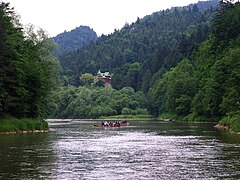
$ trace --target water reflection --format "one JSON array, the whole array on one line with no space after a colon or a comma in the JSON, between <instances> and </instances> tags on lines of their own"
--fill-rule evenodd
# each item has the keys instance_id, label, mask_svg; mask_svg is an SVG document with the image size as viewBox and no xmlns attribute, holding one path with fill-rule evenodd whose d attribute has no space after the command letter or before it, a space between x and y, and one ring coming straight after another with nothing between
<instances>
[{"instance_id":1,"label":"water reflection","mask_svg":"<svg viewBox=\"0 0 240 180\"><path fill-rule=\"evenodd\" d=\"M208 124L193 124L165 123L157 121L135 121L131 122L131 126L112 129L107 129L97 128L92 125L97 122L89 121L72 121L70 122L58 123L50 122L51 128L49 134L40 134L19 136L6 136L0 137L1 143L0 157L2 162L6 162L5 166L1 165L0 178L31 179L105 179L120 179L118 180L133 179L219 179L240 179L240 145L237 137L232 141L229 142L225 137L231 137L232 135L223 134Z\"/></svg>"},{"instance_id":2,"label":"water reflection","mask_svg":"<svg viewBox=\"0 0 240 180\"><path fill-rule=\"evenodd\" d=\"M53 152L49 143L48 142L48 135L43 133L38 134L26 134L4 135L0 136L0 179L34 179L38 178L42 176L48 176L51 164L54 159Z\"/></svg>"}]
</instances>

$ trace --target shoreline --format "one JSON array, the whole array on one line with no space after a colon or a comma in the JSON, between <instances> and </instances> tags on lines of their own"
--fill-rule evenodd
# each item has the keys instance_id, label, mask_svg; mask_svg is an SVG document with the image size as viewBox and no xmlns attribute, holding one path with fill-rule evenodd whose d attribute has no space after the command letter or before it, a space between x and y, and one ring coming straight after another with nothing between
<instances>
[{"instance_id":1,"label":"shoreline","mask_svg":"<svg viewBox=\"0 0 240 180\"><path fill-rule=\"evenodd\" d=\"M45 120L38 118L20 118L20 119L10 116L6 116L4 117L0 117L0 135L5 134L16 134L35 133L39 133L48 132L49 126L48 128L48 124Z\"/></svg>"},{"instance_id":2,"label":"shoreline","mask_svg":"<svg viewBox=\"0 0 240 180\"><path fill-rule=\"evenodd\" d=\"M231 133L235 134L240 135L240 132L236 132L231 130L229 126L225 125L218 124L213 127L216 128L220 130L229 131Z\"/></svg>"},{"instance_id":3,"label":"shoreline","mask_svg":"<svg viewBox=\"0 0 240 180\"><path fill-rule=\"evenodd\" d=\"M20 134L35 133L46 133L49 131L47 130L27 130L23 131L14 131L0 132L0 135L15 134Z\"/></svg>"},{"instance_id":4,"label":"shoreline","mask_svg":"<svg viewBox=\"0 0 240 180\"><path fill-rule=\"evenodd\" d=\"M223 130L229 130L229 126L217 124L217 125L214 126L215 128Z\"/></svg>"}]
</instances>

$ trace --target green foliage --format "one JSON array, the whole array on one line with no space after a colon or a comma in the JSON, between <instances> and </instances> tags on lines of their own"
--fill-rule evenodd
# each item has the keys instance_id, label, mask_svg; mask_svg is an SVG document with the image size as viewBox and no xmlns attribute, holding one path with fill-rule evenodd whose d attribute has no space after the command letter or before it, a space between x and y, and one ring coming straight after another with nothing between
<instances>
[{"instance_id":1,"label":"green foliage","mask_svg":"<svg viewBox=\"0 0 240 180\"><path fill-rule=\"evenodd\" d=\"M239 62L240 56L240 38L238 41L238 45L234 48L230 49L228 53L224 56L221 62L216 65L218 67L216 67L219 73L219 71L220 67L223 73L222 76L218 76L218 81L219 79L221 80L221 84L224 85L222 99L220 106L221 110L224 114L232 113L236 112L240 110L240 60Z\"/></svg>"},{"instance_id":2,"label":"green foliage","mask_svg":"<svg viewBox=\"0 0 240 180\"><path fill-rule=\"evenodd\" d=\"M239 92L239 80L240 82L239 76L240 72L239 71L240 67L239 62L239 48L240 43L239 38L240 32L233 37L228 36L232 32L222 29L224 30L220 33L224 33L228 38L220 38L215 32L210 36L208 41L202 45L196 57L196 77L199 83L198 93L195 96L193 103L193 113L197 116L203 116L207 118L213 118L218 119L225 116L226 114L238 111L240 107L238 103L240 99ZM233 25L222 23L222 21L226 21L229 17L235 16L233 12L239 14L240 5L237 3L229 7L222 12L224 15L218 25L222 28L227 28L231 29L240 23L240 16L239 19L239 23ZM220 45L216 48L216 44Z\"/></svg>"},{"instance_id":3,"label":"green foliage","mask_svg":"<svg viewBox=\"0 0 240 180\"><path fill-rule=\"evenodd\" d=\"M92 74L88 73L85 73L81 75L80 78L81 84L84 85L89 86L93 84L94 82L94 76Z\"/></svg>"},{"instance_id":4,"label":"green foliage","mask_svg":"<svg viewBox=\"0 0 240 180\"><path fill-rule=\"evenodd\" d=\"M218 49L222 50L221 48L228 46L230 42L238 36L240 32L240 9L238 3L234 4L233 3L232 1L225 1L221 0L220 3L221 6L215 14L215 16L212 31L216 40L214 44L214 48L218 48Z\"/></svg>"},{"instance_id":5,"label":"green foliage","mask_svg":"<svg viewBox=\"0 0 240 180\"><path fill-rule=\"evenodd\" d=\"M0 114L7 113L16 117L37 117L46 115L48 110L48 106L52 101L51 96L53 88L55 88L58 82L57 79L58 73L57 75L58 67L57 62L53 57L51 53L52 51L52 42L47 37L44 31L40 29L36 31L34 31L33 27L29 28L24 34L19 20L12 9L10 8L8 3L1 2L0 5L0 75Z\"/></svg>"},{"instance_id":6,"label":"green foliage","mask_svg":"<svg viewBox=\"0 0 240 180\"><path fill-rule=\"evenodd\" d=\"M196 10L196 6L190 7L169 9L164 11L156 12L141 19L139 18L135 23L125 26L120 30L113 33L107 36L103 35L94 43L77 51L65 54L59 58L62 69L61 74L68 77L68 83L75 86L80 85L79 79L80 75L88 72L94 74L99 70L106 71L111 71L114 75L111 83L114 89L120 89L127 86L132 87L135 91L142 90L146 94L152 84L162 76L164 72L169 70L174 67L184 58L190 58L192 52L197 49L198 45L206 39L210 29L209 20L214 11L208 10L204 12ZM205 7L202 9L210 8L212 4L208 2L198 3Z\"/></svg>"},{"instance_id":7,"label":"green foliage","mask_svg":"<svg viewBox=\"0 0 240 180\"><path fill-rule=\"evenodd\" d=\"M16 132L20 131L37 130L47 130L48 128L48 123L45 121L41 119L29 119L25 118L17 119L13 117L9 116L2 118L1 117L0 124L0 132L10 132L14 131Z\"/></svg>"},{"instance_id":8,"label":"green foliage","mask_svg":"<svg viewBox=\"0 0 240 180\"><path fill-rule=\"evenodd\" d=\"M158 118L163 120L166 119L174 119L174 120L178 119L178 116L176 114L166 113L162 113L164 114L160 114L158 117Z\"/></svg>"},{"instance_id":9,"label":"green foliage","mask_svg":"<svg viewBox=\"0 0 240 180\"><path fill-rule=\"evenodd\" d=\"M136 110L132 109L126 107L122 109L122 115L136 115L140 114L145 115L143 114L148 115L149 113L147 109L138 108L134 109Z\"/></svg>"},{"instance_id":10,"label":"green foliage","mask_svg":"<svg viewBox=\"0 0 240 180\"><path fill-rule=\"evenodd\" d=\"M186 60L181 61L176 67L165 73L161 79L156 82L150 90L148 95L150 102L149 106L155 113L156 111L160 114L176 114L178 118L193 121L215 121L224 118L221 122L229 124L234 131L239 130L240 90L240 31L234 29L240 25L240 16L239 18L240 3L233 4L228 2L227 6L220 10L214 20L213 30L206 41L199 46L199 50L192 55L193 61L192 63ZM222 19L218 19L220 15Z\"/></svg>"},{"instance_id":11,"label":"green foliage","mask_svg":"<svg viewBox=\"0 0 240 180\"><path fill-rule=\"evenodd\" d=\"M230 129L231 130L235 132L240 132L240 115L238 114L234 114L236 115L229 115L222 119L220 119L222 120L218 123L225 126L228 126Z\"/></svg>"},{"instance_id":12,"label":"green foliage","mask_svg":"<svg viewBox=\"0 0 240 180\"><path fill-rule=\"evenodd\" d=\"M106 91L106 88L94 87L74 87L71 86L67 87L62 87L58 94L59 98L59 105L57 109L52 116L59 118L97 118L101 116L108 116L122 114L149 114L145 107L146 99L143 93L139 92L135 93L133 89L129 87L124 88L120 90L113 89ZM128 110L128 113L125 111Z\"/></svg>"},{"instance_id":13,"label":"green foliage","mask_svg":"<svg viewBox=\"0 0 240 180\"><path fill-rule=\"evenodd\" d=\"M184 115L188 115L191 109L191 103L196 91L196 82L194 78L194 69L191 63L187 60L182 60L177 66L166 73L164 74L163 78L158 81L151 89L149 93L148 97L150 97L150 103L156 107L158 107L158 113L162 114L164 113L168 113L175 114L183 116ZM156 111L156 109L152 107L149 108L153 108L153 111Z\"/></svg>"}]
</instances>

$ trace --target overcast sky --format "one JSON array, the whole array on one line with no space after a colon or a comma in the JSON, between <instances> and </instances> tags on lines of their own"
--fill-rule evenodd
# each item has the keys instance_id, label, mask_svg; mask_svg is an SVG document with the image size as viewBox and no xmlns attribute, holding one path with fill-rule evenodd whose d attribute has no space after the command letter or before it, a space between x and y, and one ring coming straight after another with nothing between
<instances>
[{"instance_id":1,"label":"overcast sky","mask_svg":"<svg viewBox=\"0 0 240 180\"><path fill-rule=\"evenodd\" d=\"M81 25L85 25L91 27L99 36L103 34L107 35L107 34L111 33L116 29L121 29L126 22L131 23L136 21L137 17L141 18L154 12L173 7L178 6L182 6L197 2L199 0L2 0L5 2L10 2L10 6L15 8L15 11L21 16L22 24L29 24L29 23L42 28L48 32L50 36L55 36L65 30L69 31Z\"/></svg>"}]
</instances>

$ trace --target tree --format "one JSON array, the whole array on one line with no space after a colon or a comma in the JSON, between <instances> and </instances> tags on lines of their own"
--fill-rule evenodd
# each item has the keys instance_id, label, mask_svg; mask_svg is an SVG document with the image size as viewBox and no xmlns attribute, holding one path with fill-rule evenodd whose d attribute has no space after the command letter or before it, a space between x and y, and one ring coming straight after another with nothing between
<instances>
[{"instance_id":1,"label":"tree","mask_svg":"<svg viewBox=\"0 0 240 180\"><path fill-rule=\"evenodd\" d=\"M159 114L168 113L176 114L180 116L185 116L189 114L191 110L191 102L196 92L196 84L193 74L194 76L194 69L192 65L189 61L190 60L182 60L177 66L166 73L163 76L153 87L150 91L149 97L150 96L151 97L150 102L152 104L156 107L157 105Z\"/></svg>"},{"instance_id":2,"label":"tree","mask_svg":"<svg viewBox=\"0 0 240 180\"><path fill-rule=\"evenodd\" d=\"M193 13L195 13L199 11L199 10L196 4L194 4L192 10Z\"/></svg>"},{"instance_id":3,"label":"tree","mask_svg":"<svg viewBox=\"0 0 240 180\"><path fill-rule=\"evenodd\" d=\"M240 109L240 60L239 62L240 56L240 50L239 45L238 47L231 49L230 50L223 58L220 63L217 64L218 67L216 67L218 72L216 72L216 74L218 73L219 75L219 69L220 67L223 73L221 75L223 76L216 76L215 78L216 82L218 80L224 80L225 81L221 81L221 85L224 85L224 89L220 105L219 105L224 115L231 113L239 113Z\"/></svg>"},{"instance_id":4,"label":"tree","mask_svg":"<svg viewBox=\"0 0 240 180\"><path fill-rule=\"evenodd\" d=\"M239 79L237 74L239 74L239 65L238 61L239 45L239 37L240 33L239 28L234 29L240 25L240 8L239 3L233 4L229 2L221 2L225 4L223 4L221 8L218 12L218 16L215 16L214 23L213 32L205 43L203 43L199 51L196 56L196 72L198 84L198 91L195 96L192 105L192 110L195 115L210 119L218 119L225 116L229 113L239 112L239 106L237 102L239 102L239 93L238 95L239 88L238 84ZM218 17L221 16L221 19Z\"/></svg>"},{"instance_id":5,"label":"tree","mask_svg":"<svg viewBox=\"0 0 240 180\"><path fill-rule=\"evenodd\" d=\"M240 31L240 22L240 12L239 3L234 4L232 0L221 0L220 3L220 7L215 14L214 20L213 21L213 25L212 32L214 35L214 36L216 39L214 46L214 48L219 47L217 48L222 48L227 47L231 39L233 39L237 37Z\"/></svg>"},{"instance_id":6,"label":"tree","mask_svg":"<svg viewBox=\"0 0 240 180\"><path fill-rule=\"evenodd\" d=\"M146 72L145 72L143 77L142 88L141 88L146 95L150 87L151 80L152 78L151 73L149 69L148 68Z\"/></svg>"},{"instance_id":7,"label":"tree","mask_svg":"<svg viewBox=\"0 0 240 180\"><path fill-rule=\"evenodd\" d=\"M0 38L0 55L1 59L0 66L0 84L1 88L0 93L0 113L6 113L18 117L32 117L43 116L47 113L51 95L52 89L56 87L57 83L57 70L58 68L57 63L51 54L51 43L43 30L37 31L37 34L31 31L31 36L25 36L20 23L12 8L9 7L9 3L2 3L0 5Z\"/></svg>"},{"instance_id":8,"label":"tree","mask_svg":"<svg viewBox=\"0 0 240 180\"><path fill-rule=\"evenodd\" d=\"M95 79L93 75L89 73L85 73L80 76L80 80L83 86L84 85L89 86L93 83L94 83L94 79Z\"/></svg>"},{"instance_id":9,"label":"tree","mask_svg":"<svg viewBox=\"0 0 240 180\"><path fill-rule=\"evenodd\" d=\"M8 3L1 2L0 7L0 31L1 35L0 52L1 61L0 64L0 78L1 76L0 83L1 88L0 95L0 106L1 104L0 110L3 112L9 112L15 114L16 109L21 108L22 111L26 111L26 105L23 103L21 107L18 102L23 101L27 94L27 93L24 87L24 83L25 73L22 65L27 61L23 55L26 51L25 45L23 41L24 37L22 35L21 28L17 25L19 25L18 20L15 15L13 9L10 8Z\"/></svg>"}]
</instances>

